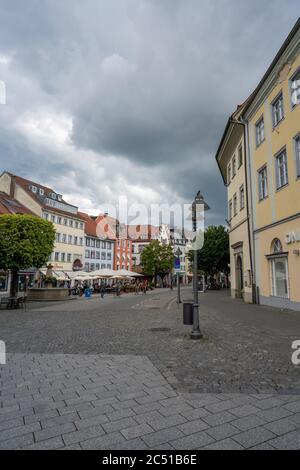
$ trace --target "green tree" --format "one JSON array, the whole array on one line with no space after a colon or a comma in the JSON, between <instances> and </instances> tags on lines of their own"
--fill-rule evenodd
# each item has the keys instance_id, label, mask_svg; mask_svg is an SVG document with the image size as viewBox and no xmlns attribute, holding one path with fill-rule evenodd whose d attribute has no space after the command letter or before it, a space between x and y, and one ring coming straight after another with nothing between
<instances>
[{"instance_id":1,"label":"green tree","mask_svg":"<svg viewBox=\"0 0 300 470\"><path fill-rule=\"evenodd\" d=\"M12 274L11 291L12 296L16 295L18 279L18 271L32 267L39 268L46 264L49 257L53 250L55 238L55 230L52 223L34 216L26 215L0 215L0 268L6 270L11 270Z\"/></svg>"},{"instance_id":2,"label":"green tree","mask_svg":"<svg viewBox=\"0 0 300 470\"><path fill-rule=\"evenodd\" d=\"M150 276L154 276L156 285L157 274L162 277L169 273L173 266L174 260L174 254L171 246L162 244L158 240L154 240L147 246L143 250L141 256L141 262L143 269L144 273Z\"/></svg>"},{"instance_id":3,"label":"green tree","mask_svg":"<svg viewBox=\"0 0 300 470\"><path fill-rule=\"evenodd\" d=\"M210 226L205 230L204 239L204 243L202 249L198 251L198 269L204 273L212 276L220 272L228 274L229 270L228 266L230 261L229 248L229 235L227 229L221 225L219 226ZM192 250L189 254L189 260L193 263L193 253Z\"/></svg>"}]
</instances>

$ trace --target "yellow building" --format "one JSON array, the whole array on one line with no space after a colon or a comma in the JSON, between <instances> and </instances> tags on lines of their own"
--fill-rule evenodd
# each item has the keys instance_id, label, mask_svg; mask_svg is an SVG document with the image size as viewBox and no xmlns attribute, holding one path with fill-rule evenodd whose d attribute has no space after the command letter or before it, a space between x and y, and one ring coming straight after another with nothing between
<instances>
[{"instance_id":1,"label":"yellow building","mask_svg":"<svg viewBox=\"0 0 300 470\"><path fill-rule=\"evenodd\" d=\"M245 155L245 139L244 126L238 122L245 105L238 107L236 111L229 119L216 156L224 182L227 187L228 207L228 216L230 247L231 285L231 296L234 298L243 298L246 303L253 303L253 294L252 283L253 275L251 245L248 192L247 191L247 177Z\"/></svg>"},{"instance_id":2,"label":"yellow building","mask_svg":"<svg viewBox=\"0 0 300 470\"><path fill-rule=\"evenodd\" d=\"M235 263L236 259L234 251L237 245L249 247L250 268L253 299L259 303L284 308L300 310L300 19L299 19L254 92L232 117L226 129L217 154L217 159L224 179L228 186L228 199L229 207L239 183L229 183L229 176L225 177L225 169L236 146L235 134L240 132L245 140L245 167L244 172L245 196L247 208L248 231L241 232L242 224L238 229L238 241L233 234L238 223L238 219L231 218L230 242L231 246L231 267L232 289L234 296L238 283L242 280L242 294L246 301L245 278L246 273L245 254L243 250L243 274L239 279L240 273ZM223 151L225 144L228 150Z\"/></svg>"},{"instance_id":3,"label":"yellow building","mask_svg":"<svg viewBox=\"0 0 300 470\"><path fill-rule=\"evenodd\" d=\"M51 189L42 185L14 175L8 172L4 172L0 177L0 190L14 198L35 214L52 222L56 230L56 239L53 252L49 260L55 270L68 271L79 270L83 270L84 246L84 236L85 220L78 212L78 208L70 204L63 200L62 196Z\"/></svg>"}]
</instances>

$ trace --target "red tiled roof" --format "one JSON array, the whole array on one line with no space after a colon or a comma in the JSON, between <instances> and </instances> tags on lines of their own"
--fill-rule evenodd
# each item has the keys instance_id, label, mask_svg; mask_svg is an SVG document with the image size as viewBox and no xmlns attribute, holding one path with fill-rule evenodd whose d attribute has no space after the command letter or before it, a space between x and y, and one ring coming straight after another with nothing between
<instances>
[{"instance_id":1,"label":"red tiled roof","mask_svg":"<svg viewBox=\"0 0 300 470\"><path fill-rule=\"evenodd\" d=\"M81 218L85 220L85 231L86 235L89 235L95 237L97 236L97 230L96 232L97 226L96 220L86 213L80 212L78 212L78 214Z\"/></svg>"},{"instance_id":2,"label":"red tiled roof","mask_svg":"<svg viewBox=\"0 0 300 470\"><path fill-rule=\"evenodd\" d=\"M129 237L133 240L147 241L153 240L157 238L159 234L159 227L148 224L149 225L128 225L128 233Z\"/></svg>"},{"instance_id":3,"label":"red tiled roof","mask_svg":"<svg viewBox=\"0 0 300 470\"><path fill-rule=\"evenodd\" d=\"M101 214L96 218L97 230L98 236L113 239L117 239L117 226L118 220L108 215ZM119 223L119 238L126 239L128 238L127 227L124 223Z\"/></svg>"},{"instance_id":4,"label":"red tiled roof","mask_svg":"<svg viewBox=\"0 0 300 470\"><path fill-rule=\"evenodd\" d=\"M23 214L34 215L33 212L28 209L16 200L5 193L4 192L0 192L0 214Z\"/></svg>"},{"instance_id":5,"label":"red tiled roof","mask_svg":"<svg viewBox=\"0 0 300 470\"><path fill-rule=\"evenodd\" d=\"M50 193L57 193L51 188L43 185L32 181L14 174L7 172L11 177L15 179L15 183L28 193L32 199L36 201L42 208L48 211L58 213L67 216L77 218L83 220L78 213L74 214L67 211L49 206L43 203L43 202L38 196L38 194L33 193L30 189L31 186L35 186L40 189L43 189L46 195ZM62 199L60 202L71 206L76 207Z\"/></svg>"}]
</instances>

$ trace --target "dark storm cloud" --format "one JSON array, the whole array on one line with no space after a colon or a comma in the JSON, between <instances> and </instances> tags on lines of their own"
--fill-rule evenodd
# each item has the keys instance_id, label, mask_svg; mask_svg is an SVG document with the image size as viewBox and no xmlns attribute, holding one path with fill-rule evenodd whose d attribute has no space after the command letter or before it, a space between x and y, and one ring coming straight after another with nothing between
<instances>
[{"instance_id":1,"label":"dark storm cloud","mask_svg":"<svg viewBox=\"0 0 300 470\"><path fill-rule=\"evenodd\" d=\"M149 192L151 188L164 197L190 199L199 188L205 193L212 207L211 220L223 222L226 215L225 192L214 158L215 152L229 113L248 96L272 59L297 18L298 0L279 1L201 0L85 0L43 0L12 1L0 3L0 74L7 80L9 104L0 110L0 166L34 178L45 178L55 186L58 180L61 192L79 191L96 205L102 202L103 194L93 195L102 177L109 181L106 195L120 190L120 185L129 188L134 185ZM46 137L48 119L53 127L53 137L60 135L60 128L56 127L57 116L68 116L72 122L70 155L66 155L59 143L55 145L55 138ZM11 57L11 65L1 68L1 55ZM92 152L93 164L89 164L89 157L83 152ZM33 119L37 112L43 116L39 122ZM59 180L57 171L65 177ZM114 159L113 172L110 158Z\"/></svg>"}]
</instances>

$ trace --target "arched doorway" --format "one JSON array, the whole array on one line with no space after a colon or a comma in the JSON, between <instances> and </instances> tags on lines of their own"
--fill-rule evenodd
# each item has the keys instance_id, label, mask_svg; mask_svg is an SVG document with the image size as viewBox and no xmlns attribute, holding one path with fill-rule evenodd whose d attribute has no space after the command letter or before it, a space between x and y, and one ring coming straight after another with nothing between
<instances>
[{"instance_id":1,"label":"arched doorway","mask_svg":"<svg viewBox=\"0 0 300 470\"><path fill-rule=\"evenodd\" d=\"M243 277L243 263L241 255L238 255L236 259L236 294L237 298L243 298L243 290L244 286Z\"/></svg>"}]
</instances>

